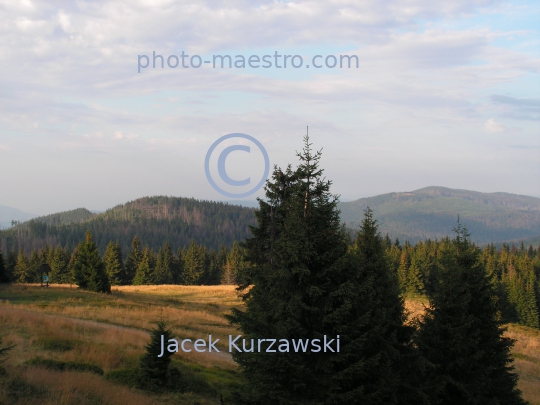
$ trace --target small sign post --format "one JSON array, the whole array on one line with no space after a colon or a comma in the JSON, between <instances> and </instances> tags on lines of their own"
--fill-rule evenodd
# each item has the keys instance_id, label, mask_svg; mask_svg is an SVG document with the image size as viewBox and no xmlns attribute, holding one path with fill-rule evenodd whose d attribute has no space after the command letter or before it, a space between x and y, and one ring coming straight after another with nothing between
<instances>
[{"instance_id":1,"label":"small sign post","mask_svg":"<svg viewBox=\"0 0 540 405\"><path fill-rule=\"evenodd\" d=\"M46 264L42 264L40 268L41 278L41 287L49 287L49 278L50 266Z\"/></svg>"}]
</instances>

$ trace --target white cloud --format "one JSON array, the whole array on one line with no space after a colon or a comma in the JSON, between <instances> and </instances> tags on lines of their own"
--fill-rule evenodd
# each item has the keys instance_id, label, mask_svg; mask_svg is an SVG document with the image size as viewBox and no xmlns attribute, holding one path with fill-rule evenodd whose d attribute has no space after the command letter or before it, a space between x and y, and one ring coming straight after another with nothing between
<instances>
[{"instance_id":1,"label":"white cloud","mask_svg":"<svg viewBox=\"0 0 540 405\"><path fill-rule=\"evenodd\" d=\"M488 133L497 133L505 131L506 127L502 124L498 122L497 123L494 119L490 119L485 122L484 127L485 131Z\"/></svg>"},{"instance_id":2,"label":"white cloud","mask_svg":"<svg viewBox=\"0 0 540 405\"><path fill-rule=\"evenodd\" d=\"M5 151L7 151L11 149L6 145L4 145L0 144L0 150Z\"/></svg>"},{"instance_id":3,"label":"white cloud","mask_svg":"<svg viewBox=\"0 0 540 405\"><path fill-rule=\"evenodd\" d=\"M117 140L125 140L134 139L138 137L138 135L133 133L127 134L125 134L121 131L115 131L114 135L112 139Z\"/></svg>"}]
</instances>

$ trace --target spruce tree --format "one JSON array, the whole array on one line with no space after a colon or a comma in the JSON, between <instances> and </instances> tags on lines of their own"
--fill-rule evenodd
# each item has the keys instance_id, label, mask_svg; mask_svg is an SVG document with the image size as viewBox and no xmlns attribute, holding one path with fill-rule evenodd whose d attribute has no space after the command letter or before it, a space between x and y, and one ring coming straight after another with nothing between
<instances>
[{"instance_id":1,"label":"spruce tree","mask_svg":"<svg viewBox=\"0 0 540 405\"><path fill-rule=\"evenodd\" d=\"M154 274L156 263L156 258L154 253L147 245L143 250L141 260L137 269L136 274L133 280L133 285L146 285L155 284L155 274Z\"/></svg>"},{"instance_id":2,"label":"spruce tree","mask_svg":"<svg viewBox=\"0 0 540 405\"><path fill-rule=\"evenodd\" d=\"M185 285L193 285L198 284L205 271L205 256L206 252L202 246L197 246L193 240L188 249L183 257L183 271L182 276L181 283Z\"/></svg>"},{"instance_id":3,"label":"spruce tree","mask_svg":"<svg viewBox=\"0 0 540 405\"><path fill-rule=\"evenodd\" d=\"M134 236L132 243L132 248L127 257L125 265L126 273L126 277L124 281L123 279L123 284L130 284L132 283L140 263L142 258L141 243L137 237L138 236Z\"/></svg>"},{"instance_id":4,"label":"spruce tree","mask_svg":"<svg viewBox=\"0 0 540 405\"><path fill-rule=\"evenodd\" d=\"M401 292L404 293L407 291L408 279L408 275L410 264L410 256L408 251L405 247L402 251L399 266L397 270L399 284Z\"/></svg>"},{"instance_id":5,"label":"spruce tree","mask_svg":"<svg viewBox=\"0 0 540 405\"><path fill-rule=\"evenodd\" d=\"M81 288L97 292L110 292L110 285L103 261L102 261L97 248L92 238L91 232L87 230L85 242L79 243L76 256L72 267L74 282Z\"/></svg>"},{"instance_id":6,"label":"spruce tree","mask_svg":"<svg viewBox=\"0 0 540 405\"><path fill-rule=\"evenodd\" d=\"M160 248L157 257L155 272L155 284L173 284L173 267L175 264L174 256L173 255L172 250L168 242L167 242L164 248Z\"/></svg>"},{"instance_id":7,"label":"spruce tree","mask_svg":"<svg viewBox=\"0 0 540 405\"><path fill-rule=\"evenodd\" d=\"M242 287L252 286L244 294L245 311L235 310L228 320L241 328L244 339L317 339L341 337L341 353L309 353L266 353L262 344L262 353L236 352L232 356L240 365L248 382L248 389L240 395L239 401L251 404L303 404L398 403L400 398L410 397L421 402L416 389L401 381L401 365L396 363L401 351L408 353L414 348L400 344L400 338L410 343L410 334L401 329L403 313L397 282L388 263L382 239L368 240L369 248L376 242L378 255L375 266L370 264L373 257L347 251L350 237L340 222L336 196L330 194L331 182L325 180L319 167L320 152L313 153L307 137L303 151L297 154L302 163L293 171L290 165L285 171L276 167L266 186L266 200L259 200L259 209L256 213L258 226L251 228L253 237L245 241L246 261L251 264L244 272ZM382 304L377 311L374 304Z\"/></svg>"},{"instance_id":8,"label":"spruce tree","mask_svg":"<svg viewBox=\"0 0 540 405\"><path fill-rule=\"evenodd\" d=\"M69 256L61 247L57 247L54 251L54 253L51 264L51 282L56 283L70 283L70 276L68 268L69 260Z\"/></svg>"},{"instance_id":9,"label":"spruce tree","mask_svg":"<svg viewBox=\"0 0 540 405\"><path fill-rule=\"evenodd\" d=\"M30 282L37 283L41 283L41 275L38 271L43 263L43 260L35 249L31 251L28 267Z\"/></svg>"},{"instance_id":10,"label":"spruce tree","mask_svg":"<svg viewBox=\"0 0 540 405\"><path fill-rule=\"evenodd\" d=\"M221 281L222 284L236 284L239 279L238 276L242 273L244 265L243 260L242 254L238 243L234 242L233 246L230 252L227 256L226 262L223 268L223 271Z\"/></svg>"},{"instance_id":11,"label":"spruce tree","mask_svg":"<svg viewBox=\"0 0 540 405\"><path fill-rule=\"evenodd\" d=\"M162 338L166 346L169 339L172 339L172 333L166 322L162 318L154 324L157 326L150 331L151 340L145 347L145 353L140 360L140 367L141 375L140 384L143 388L152 389L156 389L163 388L167 384L169 376L169 368L171 361L172 352L165 350L162 356L158 357L161 353L161 344Z\"/></svg>"},{"instance_id":12,"label":"spruce tree","mask_svg":"<svg viewBox=\"0 0 540 405\"><path fill-rule=\"evenodd\" d=\"M0 252L0 283L8 283L10 280L6 271L6 269L3 256L1 250Z\"/></svg>"},{"instance_id":13,"label":"spruce tree","mask_svg":"<svg viewBox=\"0 0 540 405\"><path fill-rule=\"evenodd\" d=\"M17 263L17 256L15 252L16 251L10 250L7 257L6 264L6 273L10 281L15 281L15 267Z\"/></svg>"},{"instance_id":14,"label":"spruce tree","mask_svg":"<svg viewBox=\"0 0 540 405\"><path fill-rule=\"evenodd\" d=\"M32 282L32 275L31 275L29 263L27 258L24 254L22 249L20 248L18 252L17 259L15 267L15 278L17 282L22 283L27 283Z\"/></svg>"},{"instance_id":15,"label":"spruce tree","mask_svg":"<svg viewBox=\"0 0 540 405\"><path fill-rule=\"evenodd\" d=\"M465 405L500 404L524 404L516 387L518 376L512 372L510 350L514 341L502 336L504 331L499 320L495 292L482 264L479 252L470 241L468 231L458 223L456 238L445 246L440 253L440 267L439 282L436 290L430 298L430 305L419 325L419 330L416 342L423 356L436 367L426 376L427 382L432 388L431 403L447 405L461 404Z\"/></svg>"},{"instance_id":16,"label":"spruce tree","mask_svg":"<svg viewBox=\"0 0 540 405\"><path fill-rule=\"evenodd\" d=\"M425 294L425 288L423 280L423 276L420 269L416 255L417 254L413 254L409 268L407 281L406 288L406 292L414 296L421 295Z\"/></svg>"},{"instance_id":17,"label":"spruce tree","mask_svg":"<svg viewBox=\"0 0 540 405\"><path fill-rule=\"evenodd\" d=\"M343 349L341 354L332 359L332 365L329 371L332 375L331 392L325 404L428 404L428 399L423 387L423 379L426 365L412 342L414 327L405 324L406 318L403 299L400 294L399 280L388 261L385 251L385 242L378 232L377 222L373 217L373 212L367 208L360 230L357 235L351 255L346 266L338 266L335 276L341 278L341 284L337 290L332 293L327 319L331 321L336 332L341 336Z\"/></svg>"},{"instance_id":18,"label":"spruce tree","mask_svg":"<svg viewBox=\"0 0 540 405\"><path fill-rule=\"evenodd\" d=\"M119 243L115 243L111 241L107 246L104 256L103 260L105 265L105 270L108 276L111 285L120 285L124 284L126 277L121 248Z\"/></svg>"}]
</instances>

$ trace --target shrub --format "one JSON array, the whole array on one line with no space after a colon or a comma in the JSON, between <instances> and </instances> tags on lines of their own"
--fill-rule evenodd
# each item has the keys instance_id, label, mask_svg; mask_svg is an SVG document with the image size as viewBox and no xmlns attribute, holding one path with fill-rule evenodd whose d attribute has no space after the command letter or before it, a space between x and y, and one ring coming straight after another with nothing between
<instances>
[{"instance_id":1,"label":"shrub","mask_svg":"<svg viewBox=\"0 0 540 405\"><path fill-rule=\"evenodd\" d=\"M64 362L51 359L47 359L39 357L28 360L24 364L32 366L36 366L58 371L68 371L89 372L100 375L104 374L103 370L99 367L91 364L76 362Z\"/></svg>"}]
</instances>

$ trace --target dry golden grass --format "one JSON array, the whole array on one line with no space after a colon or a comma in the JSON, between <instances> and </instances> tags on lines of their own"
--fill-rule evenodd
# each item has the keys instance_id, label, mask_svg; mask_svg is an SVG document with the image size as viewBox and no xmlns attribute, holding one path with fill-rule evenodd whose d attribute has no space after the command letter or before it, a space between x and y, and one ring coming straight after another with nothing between
<instances>
[{"instance_id":1,"label":"dry golden grass","mask_svg":"<svg viewBox=\"0 0 540 405\"><path fill-rule=\"evenodd\" d=\"M50 387L38 398L23 399L4 403L22 405L77 404L155 404L156 397L107 382L101 376L77 372L60 372L22 365L36 355L61 361L82 362L97 365L106 371L136 366L144 345L149 341L148 330L160 315L171 321L174 334L180 338L203 338L210 334L225 343L228 335L237 333L222 316L233 307L240 307L241 301L233 286L137 286L113 287L113 294L109 295L85 292L62 285L54 285L47 289L29 285L14 285L0 288L0 322L4 343L17 345L10 354L9 361L5 364L10 374L19 378L36 387ZM515 368L520 376L519 387L531 405L540 405L540 331L510 324L505 335L517 340L512 352L515 357ZM173 356L187 364L231 370L237 369L227 352L217 354L181 352ZM164 396L158 398L160 403L201 404L210 403L208 398L189 393L171 398ZM44 339L70 340L74 347L63 351L45 350L41 344ZM408 299L405 304L411 320L424 312L425 299ZM0 405L4 399L0 390Z\"/></svg>"},{"instance_id":2,"label":"dry golden grass","mask_svg":"<svg viewBox=\"0 0 540 405\"><path fill-rule=\"evenodd\" d=\"M45 393L41 395L37 402L34 398L26 402L20 402L20 404L36 405L57 404L61 405L82 404L93 404L97 403L105 405L145 405L158 404L158 401L143 393L110 383L99 376L87 373L69 372L61 372L48 370L32 367L24 367L19 371L19 375L28 383L37 387L42 387L46 389Z\"/></svg>"}]
</instances>

